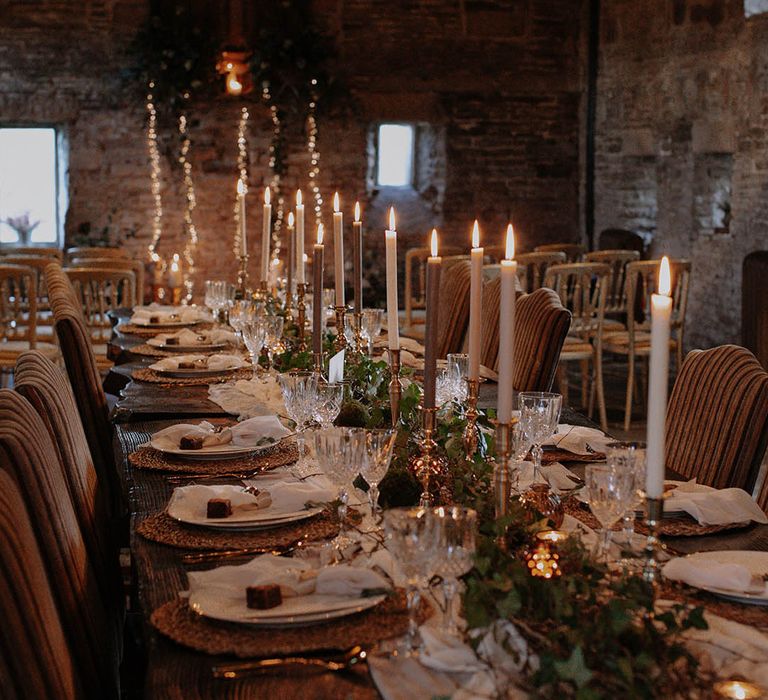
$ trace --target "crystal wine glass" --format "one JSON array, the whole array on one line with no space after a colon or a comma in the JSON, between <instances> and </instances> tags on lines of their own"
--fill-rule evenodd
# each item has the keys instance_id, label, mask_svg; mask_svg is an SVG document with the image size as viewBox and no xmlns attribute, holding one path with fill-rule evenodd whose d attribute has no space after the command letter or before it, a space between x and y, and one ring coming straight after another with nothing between
<instances>
[{"instance_id":1,"label":"crystal wine glass","mask_svg":"<svg viewBox=\"0 0 768 700\"><path fill-rule=\"evenodd\" d=\"M386 474L389 468L398 431L394 429L373 429L366 431L366 458L363 464L361 474L369 486L368 494L372 514L374 518L380 510L378 503L379 494L378 485Z\"/></svg>"},{"instance_id":2,"label":"crystal wine glass","mask_svg":"<svg viewBox=\"0 0 768 700\"><path fill-rule=\"evenodd\" d=\"M646 457L645 448L645 443L639 442L614 442L606 445L606 461L607 465L619 470L629 471L634 482L633 497L622 517L622 523L627 546L631 549L631 543L634 532L634 524L637 510L641 507L643 500L643 492L645 488Z\"/></svg>"},{"instance_id":3,"label":"crystal wine glass","mask_svg":"<svg viewBox=\"0 0 768 700\"><path fill-rule=\"evenodd\" d=\"M435 399L438 407L440 407L454 399L455 393L455 386L447 370L438 370L436 377L436 385L435 389L436 395Z\"/></svg>"},{"instance_id":4,"label":"crystal wine glass","mask_svg":"<svg viewBox=\"0 0 768 700\"><path fill-rule=\"evenodd\" d=\"M242 337L251 359L253 374L253 378L256 379L258 375L259 359L266 337L266 329L261 317L254 314L246 314L244 319L241 322L241 333Z\"/></svg>"},{"instance_id":5,"label":"crystal wine glass","mask_svg":"<svg viewBox=\"0 0 768 700\"><path fill-rule=\"evenodd\" d=\"M456 636L459 632L453 608L453 602L458 586L458 578L468 572L472 567L476 544L477 515L474 510L455 506L450 507L437 507L433 512L438 530L437 565L435 572L443 578L443 589L445 601L445 608L443 622L443 631Z\"/></svg>"},{"instance_id":6,"label":"crystal wine glass","mask_svg":"<svg viewBox=\"0 0 768 700\"><path fill-rule=\"evenodd\" d=\"M560 412L562 398L560 394L541 392L524 392L519 394L520 418L521 429L532 446L531 451L534 463L534 483L540 481L541 477L542 455L542 444L553 435L557 428Z\"/></svg>"},{"instance_id":7,"label":"crystal wine glass","mask_svg":"<svg viewBox=\"0 0 768 700\"><path fill-rule=\"evenodd\" d=\"M447 363L447 369L451 384L453 388L453 396L454 400L460 403L466 400L467 396L467 387L466 378L468 371L469 356L465 353L450 353L446 355Z\"/></svg>"},{"instance_id":8,"label":"crystal wine glass","mask_svg":"<svg viewBox=\"0 0 768 700\"><path fill-rule=\"evenodd\" d=\"M332 424L340 412L344 394L344 385L340 383L327 383L323 381L316 384L316 398L314 418L320 423L321 428L325 429L332 427Z\"/></svg>"},{"instance_id":9,"label":"crystal wine glass","mask_svg":"<svg viewBox=\"0 0 768 700\"><path fill-rule=\"evenodd\" d=\"M586 492L591 510L602 526L596 551L598 557L607 561L608 557L611 538L611 529L622 516L633 499L634 483L634 476L630 471L616 468L607 464L592 464L587 466L586 473Z\"/></svg>"},{"instance_id":10,"label":"crystal wine glass","mask_svg":"<svg viewBox=\"0 0 768 700\"><path fill-rule=\"evenodd\" d=\"M409 617L409 628L403 651L406 655L417 656L421 646L421 642L416 615L420 599L421 588L425 587L431 572L431 562L436 557L437 533L434 516L429 509L417 508L392 508L384 512L384 525L388 546L406 579L407 587L407 598Z\"/></svg>"},{"instance_id":11,"label":"crystal wine glass","mask_svg":"<svg viewBox=\"0 0 768 700\"><path fill-rule=\"evenodd\" d=\"M266 336L265 342L268 358L268 373L273 369L273 356L275 351L280 348L283 333L284 319L282 316L274 315L270 315L265 318Z\"/></svg>"},{"instance_id":12,"label":"crystal wine glass","mask_svg":"<svg viewBox=\"0 0 768 700\"><path fill-rule=\"evenodd\" d=\"M248 314L249 308L249 302L244 300L237 300L232 302L229 312L229 324L234 330L239 340L243 339L242 328Z\"/></svg>"},{"instance_id":13,"label":"crystal wine glass","mask_svg":"<svg viewBox=\"0 0 768 700\"><path fill-rule=\"evenodd\" d=\"M381 331L383 319L383 309L368 308L362 310L361 323L361 334L366 339L368 346L368 355L372 357L374 350L374 343Z\"/></svg>"},{"instance_id":14,"label":"crystal wine glass","mask_svg":"<svg viewBox=\"0 0 768 700\"><path fill-rule=\"evenodd\" d=\"M319 430L314 433L316 455L319 465L327 477L339 490L339 502L338 513L340 525L339 533L332 543L339 559L343 559L343 552L352 542L347 523L347 515L349 494L353 488L353 482L359 473L361 465L365 458L366 435L364 430L359 428L349 428L333 427Z\"/></svg>"},{"instance_id":15,"label":"crystal wine glass","mask_svg":"<svg viewBox=\"0 0 768 700\"><path fill-rule=\"evenodd\" d=\"M308 423L312 418L314 414L316 395L317 376L309 372L294 372L296 373L279 374L277 378L289 417L295 422L297 427L296 440L299 453L299 459L295 467L299 476L303 476L303 471L307 464L305 453L305 437L304 432Z\"/></svg>"}]
</instances>

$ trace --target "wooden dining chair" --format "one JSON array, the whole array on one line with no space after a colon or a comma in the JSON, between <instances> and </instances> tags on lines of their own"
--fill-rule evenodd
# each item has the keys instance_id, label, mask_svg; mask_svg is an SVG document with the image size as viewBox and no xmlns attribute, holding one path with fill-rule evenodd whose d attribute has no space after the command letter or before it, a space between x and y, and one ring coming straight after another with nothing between
<instances>
[{"instance_id":1,"label":"wooden dining chair","mask_svg":"<svg viewBox=\"0 0 768 700\"><path fill-rule=\"evenodd\" d=\"M51 343L56 339L50 320L51 315L44 272L46 267L52 262L56 262L56 259L47 256L29 255L6 255L0 258L0 264L19 265L30 268L35 271L37 298L37 328L36 332L38 341Z\"/></svg>"},{"instance_id":2,"label":"wooden dining chair","mask_svg":"<svg viewBox=\"0 0 768 700\"><path fill-rule=\"evenodd\" d=\"M518 278L520 279L522 288L526 293L530 293L540 288L543 284L546 271L550 265L567 263L567 259L566 254L560 251L544 252L540 252L519 253L515 258L518 264Z\"/></svg>"},{"instance_id":3,"label":"wooden dining chair","mask_svg":"<svg viewBox=\"0 0 768 700\"><path fill-rule=\"evenodd\" d=\"M471 262L462 257L458 259L448 258L444 260L443 268L440 279L439 296L440 302L438 311L437 330L437 351L436 355L438 359L445 359L448 353L461 352L469 321L469 302L471 275Z\"/></svg>"},{"instance_id":4,"label":"wooden dining chair","mask_svg":"<svg viewBox=\"0 0 768 700\"><path fill-rule=\"evenodd\" d=\"M554 380L559 361L561 349L570 327L571 314L562 304L557 293L550 289L542 288L531 293L519 296L516 304L514 346L515 360L513 386L516 391L550 391ZM509 350L499 347L499 354ZM498 356L494 368L498 371Z\"/></svg>"},{"instance_id":5,"label":"wooden dining chair","mask_svg":"<svg viewBox=\"0 0 768 700\"><path fill-rule=\"evenodd\" d=\"M111 518L118 518L125 513L125 501L122 484L115 465L112 441L113 437L106 398L100 382L100 376L89 335L80 306L69 279L58 264L51 264L46 270L46 277L50 295L55 327L68 376L71 384L96 471L108 494Z\"/></svg>"},{"instance_id":6,"label":"wooden dining chair","mask_svg":"<svg viewBox=\"0 0 768 700\"><path fill-rule=\"evenodd\" d=\"M100 246L75 246L67 249L64 259L68 265L75 258L103 258L126 259L130 259L129 254L123 248Z\"/></svg>"},{"instance_id":7,"label":"wooden dining chair","mask_svg":"<svg viewBox=\"0 0 768 700\"><path fill-rule=\"evenodd\" d=\"M536 246L534 249L535 252L555 252L559 251L566 254L567 262L581 262L584 258L587 249L582 244L570 243L552 243Z\"/></svg>"},{"instance_id":8,"label":"wooden dining chair","mask_svg":"<svg viewBox=\"0 0 768 700\"><path fill-rule=\"evenodd\" d=\"M116 625L120 626L124 602L118 556L116 533L109 518L109 505L107 493L97 474L71 387L64 372L38 351L30 351L21 355L15 367L14 389L27 399L41 418L53 443L67 483L70 498L75 509L89 557L94 563L105 607L116 612Z\"/></svg>"},{"instance_id":9,"label":"wooden dining chair","mask_svg":"<svg viewBox=\"0 0 768 700\"><path fill-rule=\"evenodd\" d=\"M82 688L56 606L51 585L25 502L13 477L0 468L0 600L0 696L8 700L75 700L82 697Z\"/></svg>"},{"instance_id":10,"label":"wooden dining chair","mask_svg":"<svg viewBox=\"0 0 768 700\"><path fill-rule=\"evenodd\" d=\"M0 246L0 257L8 255L28 255L42 257L54 258L60 261L63 261L63 252L59 247L45 246Z\"/></svg>"},{"instance_id":11,"label":"wooden dining chair","mask_svg":"<svg viewBox=\"0 0 768 700\"><path fill-rule=\"evenodd\" d=\"M657 277L660 265L659 259L649 261L634 261L627 264L626 285L627 308L633 311L627 314L627 331L606 330L603 335L603 351L609 353L626 357L628 365L625 406L624 431L630 430L631 412L636 389L636 361L647 359L650 354L650 305L651 297L658 287ZM669 261L672 280L672 304L670 350L676 359L676 367L679 371L682 361L685 321L691 266L690 261L682 260ZM644 392L639 390L638 394L642 396Z\"/></svg>"},{"instance_id":12,"label":"wooden dining chair","mask_svg":"<svg viewBox=\"0 0 768 700\"><path fill-rule=\"evenodd\" d=\"M423 326L425 322L424 312L426 305L426 262L431 253L430 247L415 247L407 250L405 257L404 287L405 305L404 325L403 332L412 336L415 326ZM441 246L440 253L442 257L460 255L462 251L458 246Z\"/></svg>"},{"instance_id":13,"label":"wooden dining chair","mask_svg":"<svg viewBox=\"0 0 768 700\"><path fill-rule=\"evenodd\" d=\"M612 330L626 330L627 298L627 288L626 283L627 267L629 263L640 259L640 253L634 250L621 250L617 249L588 252L585 258L587 262L607 264L611 268L605 291L605 316L603 327L607 333Z\"/></svg>"},{"instance_id":14,"label":"wooden dining chair","mask_svg":"<svg viewBox=\"0 0 768 700\"><path fill-rule=\"evenodd\" d=\"M697 482L717 488L736 487L751 491L755 483L768 439L768 374L750 351L736 345L726 345L710 349L692 351L687 355L675 382L668 404L666 423L666 466L687 478L696 478Z\"/></svg>"},{"instance_id":15,"label":"wooden dining chair","mask_svg":"<svg viewBox=\"0 0 768 700\"><path fill-rule=\"evenodd\" d=\"M59 347L51 343L38 342L37 333L38 312L37 277L36 271L32 268L20 265L4 264L0 258L0 380L4 384L7 377L12 373L17 359L24 352L36 348L53 361L60 361Z\"/></svg>"},{"instance_id":16,"label":"wooden dining chair","mask_svg":"<svg viewBox=\"0 0 768 700\"><path fill-rule=\"evenodd\" d=\"M607 421L603 383L602 344L606 291L610 273L610 266L600 263L571 263L551 266L547 271L544 284L557 292L563 304L571 313L570 331L563 344L560 354L560 364L558 372L560 391L563 397L563 403L567 405L568 391L567 367L563 364L571 361L579 361L582 367L582 406L589 404L588 411L591 416L594 400L596 394L602 430L607 431Z\"/></svg>"},{"instance_id":17,"label":"wooden dining chair","mask_svg":"<svg viewBox=\"0 0 768 700\"><path fill-rule=\"evenodd\" d=\"M86 269L109 269L133 271L135 279L135 294L133 306L143 303L145 279L145 269L144 262L140 259L125 259L117 257L109 257L103 258L91 257L74 258L70 260L68 267Z\"/></svg>"},{"instance_id":18,"label":"wooden dining chair","mask_svg":"<svg viewBox=\"0 0 768 700\"><path fill-rule=\"evenodd\" d=\"M29 514L67 640L79 677L87 680L84 698L116 698L119 693L119 657L116 638L100 596L93 563L89 558L61 466L56 457L56 452L44 423L26 399L12 390L2 389L0 393L0 470L10 475L17 484Z\"/></svg>"}]
</instances>

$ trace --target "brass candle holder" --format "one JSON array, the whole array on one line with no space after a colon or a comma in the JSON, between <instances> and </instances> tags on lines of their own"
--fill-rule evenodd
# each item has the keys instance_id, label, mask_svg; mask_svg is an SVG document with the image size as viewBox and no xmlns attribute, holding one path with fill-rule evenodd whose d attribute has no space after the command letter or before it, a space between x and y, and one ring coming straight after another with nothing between
<instances>
[{"instance_id":1,"label":"brass candle holder","mask_svg":"<svg viewBox=\"0 0 768 700\"><path fill-rule=\"evenodd\" d=\"M467 404L466 415L467 423L463 435L463 442L466 459L471 460L477 450L479 439L479 435L477 423L478 412L477 407L479 392L480 379L473 379L466 377L467 389Z\"/></svg>"},{"instance_id":2,"label":"brass candle holder","mask_svg":"<svg viewBox=\"0 0 768 700\"><path fill-rule=\"evenodd\" d=\"M400 378L400 349L389 349L390 367L390 371L391 377L389 385L389 390L392 426L395 428L399 420L400 412L400 403L402 392L402 386Z\"/></svg>"},{"instance_id":3,"label":"brass candle holder","mask_svg":"<svg viewBox=\"0 0 768 700\"><path fill-rule=\"evenodd\" d=\"M306 283L299 283L297 286L297 315L298 337L297 347L298 351L302 352L306 350L306 305L305 301L306 287Z\"/></svg>"},{"instance_id":4,"label":"brass candle holder","mask_svg":"<svg viewBox=\"0 0 768 700\"><path fill-rule=\"evenodd\" d=\"M652 498L646 497L646 524L648 531L644 552L645 556L645 562L642 574L645 581L652 584L657 584L661 576L659 562L657 556L658 553L663 547L658 535L658 526L663 516L663 498Z\"/></svg>"},{"instance_id":5,"label":"brass candle holder","mask_svg":"<svg viewBox=\"0 0 768 700\"><path fill-rule=\"evenodd\" d=\"M356 311L353 315L353 326L355 342L355 350L357 353L364 354L367 349L367 344L362 335L362 313Z\"/></svg>"},{"instance_id":6,"label":"brass candle holder","mask_svg":"<svg viewBox=\"0 0 768 700\"><path fill-rule=\"evenodd\" d=\"M509 503L511 495L511 476L509 468L509 461L511 452L510 441L512 422L501 422L495 421L495 462L493 478L494 488L495 514L497 519L506 516L509 511Z\"/></svg>"},{"instance_id":7,"label":"brass candle holder","mask_svg":"<svg viewBox=\"0 0 768 700\"><path fill-rule=\"evenodd\" d=\"M313 352L314 364L314 372L318 374L318 375L322 375L324 362L323 352Z\"/></svg>"},{"instance_id":8,"label":"brass candle holder","mask_svg":"<svg viewBox=\"0 0 768 700\"><path fill-rule=\"evenodd\" d=\"M238 256L239 261L238 280L238 286L240 294L243 299L247 298L248 276L248 261L249 257L247 253Z\"/></svg>"},{"instance_id":9,"label":"brass candle holder","mask_svg":"<svg viewBox=\"0 0 768 700\"><path fill-rule=\"evenodd\" d=\"M409 465L412 471L417 477L422 486L422 492L419 503L420 507L426 508L431 506L430 484L432 476L442 473L445 468L445 461L435 453L437 445L433 438L436 419L436 408L422 409L423 431L423 436L420 442L420 454L411 458Z\"/></svg>"},{"instance_id":10,"label":"brass candle holder","mask_svg":"<svg viewBox=\"0 0 768 700\"><path fill-rule=\"evenodd\" d=\"M336 336L334 342L334 349L339 352L347 347L347 343L345 333L345 323L346 307L343 305L335 305L336 323Z\"/></svg>"}]
</instances>

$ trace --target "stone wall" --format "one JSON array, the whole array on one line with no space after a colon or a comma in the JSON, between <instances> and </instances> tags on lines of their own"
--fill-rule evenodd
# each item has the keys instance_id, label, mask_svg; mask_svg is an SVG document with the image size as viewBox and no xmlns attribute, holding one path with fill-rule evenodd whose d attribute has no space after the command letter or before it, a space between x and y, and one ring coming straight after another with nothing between
<instances>
[{"instance_id":1,"label":"stone wall","mask_svg":"<svg viewBox=\"0 0 768 700\"><path fill-rule=\"evenodd\" d=\"M582 54L579 31L582 2L568 0L313 0L314 12L337 42L341 67L361 108L357 116L320 123L321 185L328 221L332 189L339 189L349 218L355 198L363 200L369 239L370 284L380 294L382 231L388 204L403 205L399 223L403 248L422 244L431 225L441 227L446 242L467 242L472 218L482 219L487 244L499 243L508 217L516 222L523 246L579 236L579 126ZM131 233L124 244L137 256L145 256L153 212L144 129L145 107L140 95L125 88L120 76L128 64L125 49L148 14L148 0L39 0L33 3L0 0L0 123L43 123L59 125L68 141L70 207L65 222L69 240L86 221L96 230L109 224L111 235ZM200 235L197 278L235 276L231 245L238 111L245 101L251 108L250 152L252 194L268 181L267 152L270 118L255 97L233 99L221 94L210 101L192 105L192 160L198 207L194 218ZM428 159L417 171L417 189L412 192L377 191L368 181L371 126L389 118L421 124L419 153ZM183 248L183 195L179 172L163 159L164 232L159 251L165 256ZM305 188L308 159L298 129L293 129L285 184L288 197L298 184ZM253 232L257 231L259 196L248 199Z\"/></svg>"},{"instance_id":2,"label":"stone wall","mask_svg":"<svg viewBox=\"0 0 768 700\"><path fill-rule=\"evenodd\" d=\"M749 251L768 248L768 150L768 19L760 14L745 20L743 0L606 0L602 3L601 44L598 90L596 185L596 229L618 226L642 232L650 237L652 254L690 258L693 265L686 338L688 348L740 341L741 265Z\"/></svg>"}]
</instances>

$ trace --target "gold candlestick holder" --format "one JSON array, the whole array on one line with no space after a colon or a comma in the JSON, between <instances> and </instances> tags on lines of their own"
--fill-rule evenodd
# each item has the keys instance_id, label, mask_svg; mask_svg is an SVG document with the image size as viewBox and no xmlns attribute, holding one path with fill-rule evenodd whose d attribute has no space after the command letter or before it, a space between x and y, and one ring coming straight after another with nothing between
<instances>
[{"instance_id":1,"label":"gold candlestick holder","mask_svg":"<svg viewBox=\"0 0 768 700\"><path fill-rule=\"evenodd\" d=\"M322 375L324 362L323 352L313 352L314 362L314 372L318 374L318 375Z\"/></svg>"},{"instance_id":2,"label":"gold candlestick holder","mask_svg":"<svg viewBox=\"0 0 768 700\"><path fill-rule=\"evenodd\" d=\"M306 287L306 283L299 283L297 286L297 315L298 337L297 347L298 351L302 352L306 350L306 306L305 301Z\"/></svg>"},{"instance_id":3,"label":"gold candlestick holder","mask_svg":"<svg viewBox=\"0 0 768 700\"><path fill-rule=\"evenodd\" d=\"M367 349L367 344L362 335L362 313L358 312L353 313L353 326L355 342L355 350L357 353L364 354Z\"/></svg>"},{"instance_id":4,"label":"gold candlestick holder","mask_svg":"<svg viewBox=\"0 0 768 700\"><path fill-rule=\"evenodd\" d=\"M400 378L400 349L389 349L390 367L390 371L391 377L389 385L389 390L392 426L395 428L399 420L400 412L400 403L402 392L402 386Z\"/></svg>"},{"instance_id":5,"label":"gold candlestick holder","mask_svg":"<svg viewBox=\"0 0 768 700\"><path fill-rule=\"evenodd\" d=\"M479 439L479 435L477 423L478 414L477 403L478 403L480 379L473 379L466 377L467 389L467 404L466 415L467 423L463 435L463 443L466 459L471 460L477 450Z\"/></svg>"},{"instance_id":6,"label":"gold candlestick holder","mask_svg":"<svg viewBox=\"0 0 768 700\"><path fill-rule=\"evenodd\" d=\"M509 462L511 451L510 439L512 426L512 422L500 422L496 421L494 471L493 477L494 483L495 514L497 519L506 516L509 511L509 504L511 493L511 476L509 468Z\"/></svg>"},{"instance_id":7,"label":"gold candlestick holder","mask_svg":"<svg viewBox=\"0 0 768 700\"><path fill-rule=\"evenodd\" d=\"M239 260L238 281L238 286L241 296L243 299L247 298L248 274L248 261L249 257L248 254L242 254L238 256Z\"/></svg>"},{"instance_id":8,"label":"gold candlestick holder","mask_svg":"<svg viewBox=\"0 0 768 700\"><path fill-rule=\"evenodd\" d=\"M345 323L346 307L343 305L335 305L336 323L336 335L334 343L334 349L339 352L347 347L347 343L345 333Z\"/></svg>"},{"instance_id":9,"label":"gold candlestick holder","mask_svg":"<svg viewBox=\"0 0 768 700\"><path fill-rule=\"evenodd\" d=\"M646 498L646 519L645 521L648 531L644 553L645 555L645 562L642 574L645 581L653 585L657 584L661 576L658 552L662 550L663 546L658 535L658 526L663 516L663 498Z\"/></svg>"},{"instance_id":10,"label":"gold candlestick holder","mask_svg":"<svg viewBox=\"0 0 768 700\"><path fill-rule=\"evenodd\" d=\"M409 465L412 471L417 477L422 486L422 492L419 503L420 507L426 508L431 506L432 502L430 491L430 484L432 476L441 474L445 468L445 460L436 454L437 445L433 438L436 419L436 408L422 409L423 431L423 436L420 442L420 454L411 458Z\"/></svg>"}]
</instances>

